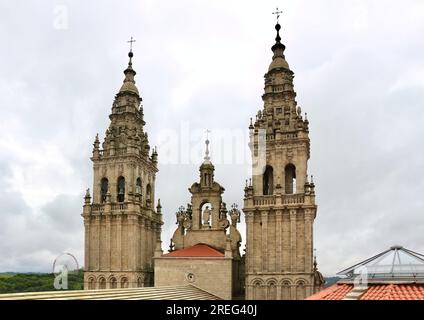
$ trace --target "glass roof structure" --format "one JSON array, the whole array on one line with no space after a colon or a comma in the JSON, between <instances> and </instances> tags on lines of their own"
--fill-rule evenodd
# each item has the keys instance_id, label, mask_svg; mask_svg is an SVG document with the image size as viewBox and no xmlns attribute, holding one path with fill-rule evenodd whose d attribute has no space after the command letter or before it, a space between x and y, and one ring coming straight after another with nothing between
<instances>
[{"instance_id":1,"label":"glass roof structure","mask_svg":"<svg viewBox=\"0 0 424 320\"><path fill-rule=\"evenodd\" d=\"M363 261L351 267L339 272L338 275L343 275L352 278L366 273L369 280L403 280L407 279L416 280L424 280L424 255L407 249L401 246L392 246L391 248L381 253Z\"/></svg>"}]
</instances>

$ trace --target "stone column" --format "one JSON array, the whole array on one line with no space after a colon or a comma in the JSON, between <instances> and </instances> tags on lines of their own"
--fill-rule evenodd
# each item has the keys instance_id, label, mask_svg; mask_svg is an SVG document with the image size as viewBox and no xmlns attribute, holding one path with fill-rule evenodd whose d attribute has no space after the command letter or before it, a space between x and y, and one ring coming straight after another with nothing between
<instances>
[{"instance_id":1,"label":"stone column","mask_svg":"<svg viewBox=\"0 0 424 320\"><path fill-rule=\"evenodd\" d=\"M136 252L137 270L140 270L142 267L142 257L141 238L141 234L142 230L140 224L140 218L141 217L137 216L136 221Z\"/></svg>"},{"instance_id":2,"label":"stone column","mask_svg":"<svg viewBox=\"0 0 424 320\"><path fill-rule=\"evenodd\" d=\"M290 287L290 289L291 299L289 300L297 300L297 293L296 291L297 287L295 282L293 282Z\"/></svg>"},{"instance_id":3,"label":"stone column","mask_svg":"<svg viewBox=\"0 0 424 320\"><path fill-rule=\"evenodd\" d=\"M130 170L129 182L127 190L128 190L127 193L130 192L133 194L135 193L135 164L131 163L127 166L129 166ZM127 199L130 200L129 194ZM131 199L132 202L135 199Z\"/></svg>"},{"instance_id":4,"label":"stone column","mask_svg":"<svg viewBox=\"0 0 424 320\"><path fill-rule=\"evenodd\" d=\"M261 238L262 258L262 271L268 271L268 248L267 243L268 221L268 211L265 211L261 213L262 230L261 231L262 236Z\"/></svg>"},{"instance_id":5,"label":"stone column","mask_svg":"<svg viewBox=\"0 0 424 320\"><path fill-rule=\"evenodd\" d=\"M92 266L91 265L90 258L92 255L92 253L90 249L91 235L90 230L91 224L90 217L85 217L84 219L85 233L84 254L85 252L84 259L84 266L86 271L91 270Z\"/></svg>"},{"instance_id":6,"label":"stone column","mask_svg":"<svg viewBox=\"0 0 424 320\"><path fill-rule=\"evenodd\" d=\"M112 202L116 202L117 200L117 193L116 188L117 190L117 185L115 177L114 178L114 179L111 183L111 180L109 180L109 189L111 196Z\"/></svg>"},{"instance_id":7,"label":"stone column","mask_svg":"<svg viewBox=\"0 0 424 320\"><path fill-rule=\"evenodd\" d=\"M297 228L296 219L296 210L291 208L289 212L290 216L290 271L296 271L296 262L297 264L296 253L297 250L296 245L296 236L297 238L296 232Z\"/></svg>"},{"instance_id":8,"label":"stone column","mask_svg":"<svg viewBox=\"0 0 424 320\"><path fill-rule=\"evenodd\" d=\"M106 264L106 266L105 266L107 270L111 270L111 218L110 214L107 214L106 216L105 214L106 232L106 246L105 250L107 255Z\"/></svg>"},{"instance_id":9,"label":"stone column","mask_svg":"<svg viewBox=\"0 0 424 320\"><path fill-rule=\"evenodd\" d=\"M151 234L150 236L151 230L150 231L151 226L151 222L150 220L146 220L145 230L146 234L146 261L147 269L150 270L151 266L151 258L150 254L151 250Z\"/></svg>"},{"instance_id":10,"label":"stone column","mask_svg":"<svg viewBox=\"0 0 424 320\"><path fill-rule=\"evenodd\" d=\"M147 245L146 240L147 242L146 231L146 220L143 216L141 219L141 262L141 266L144 271L145 271L147 267Z\"/></svg>"},{"instance_id":11,"label":"stone column","mask_svg":"<svg viewBox=\"0 0 424 320\"><path fill-rule=\"evenodd\" d=\"M283 296L282 298L282 287L281 283L277 282L276 287L276 300L282 300Z\"/></svg>"},{"instance_id":12,"label":"stone column","mask_svg":"<svg viewBox=\"0 0 424 320\"><path fill-rule=\"evenodd\" d=\"M95 216L97 236L95 242L96 240L95 246L96 244L96 270L100 270L100 266L101 248L101 218L98 214L97 216Z\"/></svg>"},{"instance_id":13,"label":"stone column","mask_svg":"<svg viewBox=\"0 0 424 320\"><path fill-rule=\"evenodd\" d=\"M122 270L122 254L123 256L122 247L122 216L119 212L117 215L116 221L117 229L117 236L116 234L118 260L117 262L118 268L118 270Z\"/></svg>"},{"instance_id":14,"label":"stone column","mask_svg":"<svg viewBox=\"0 0 424 320\"><path fill-rule=\"evenodd\" d=\"M246 268L248 271L250 273L254 271L254 254L255 256L254 247L254 213L252 212L247 212L245 216L246 222L247 244L246 256L247 264Z\"/></svg>"},{"instance_id":15,"label":"stone column","mask_svg":"<svg viewBox=\"0 0 424 320\"><path fill-rule=\"evenodd\" d=\"M93 199L93 203L100 203L100 181L102 177L99 177L99 169L100 169L98 164L94 164L96 165L93 165L93 195L92 193Z\"/></svg>"},{"instance_id":16,"label":"stone column","mask_svg":"<svg viewBox=\"0 0 424 320\"><path fill-rule=\"evenodd\" d=\"M306 209L305 212L305 254L305 272L312 272L313 249L313 245L312 241L313 237L312 232L313 232L312 227L312 214L310 209Z\"/></svg>"},{"instance_id":17,"label":"stone column","mask_svg":"<svg viewBox=\"0 0 424 320\"><path fill-rule=\"evenodd\" d=\"M130 270L135 271L136 269L136 261L137 257L136 248L137 247L136 242L137 241L136 236L136 221L137 217L133 214L129 214L128 217L128 267Z\"/></svg>"},{"instance_id":18,"label":"stone column","mask_svg":"<svg viewBox=\"0 0 424 320\"><path fill-rule=\"evenodd\" d=\"M277 272L281 272L282 268L283 259L282 254L282 211L277 209L276 214L276 267L275 271Z\"/></svg>"},{"instance_id":19,"label":"stone column","mask_svg":"<svg viewBox=\"0 0 424 320\"><path fill-rule=\"evenodd\" d=\"M152 258L154 255L155 250L156 246L157 239L156 236L157 226L156 222L153 222L152 220L151 227L151 236L150 234L151 240L150 256L151 264L152 269L153 267L153 262Z\"/></svg>"}]
</instances>

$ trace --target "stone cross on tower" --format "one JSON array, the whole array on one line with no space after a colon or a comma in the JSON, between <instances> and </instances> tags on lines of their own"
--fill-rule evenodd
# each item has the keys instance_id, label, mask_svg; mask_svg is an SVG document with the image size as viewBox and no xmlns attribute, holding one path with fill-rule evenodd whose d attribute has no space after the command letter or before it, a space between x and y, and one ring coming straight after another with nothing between
<instances>
[{"instance_id":1,"label":"stone cross on tower","mask_svg":"<svg viewBox=\"0 0 424 320\"><path fill-rule=\"evenodd\" d=\"M136 39L135 41L131 35L131 39L128 41L126 42L130 43L130 52L132 52L132 48L133 42L136 42Z\"/></svg>"},{"instance_id":2,"label":"stone cross on tower","mask_svg":"<svg viewBox=\"0 0 424 320\"><path fill-rule=\"evenodd\" d=\"M274 11L272 14L276 15L277 21L278 24L278 20L279 18L281 13L283 13L283 11L279 10L277 6L275 13Z\"/></svg>"},{"instance_id":3,"label":"stone cross on tower","mask_svg":"<svg viewBox=\"0 0 424 320\"><path fill-rule=\"evenodd\" d=\"M204 160L210 160L209 153L209 144L210 142L208 138L210 132L211 132L208 128L206 131L206 142L205 140L206 148Z\"/></svg>"}]
</instances>

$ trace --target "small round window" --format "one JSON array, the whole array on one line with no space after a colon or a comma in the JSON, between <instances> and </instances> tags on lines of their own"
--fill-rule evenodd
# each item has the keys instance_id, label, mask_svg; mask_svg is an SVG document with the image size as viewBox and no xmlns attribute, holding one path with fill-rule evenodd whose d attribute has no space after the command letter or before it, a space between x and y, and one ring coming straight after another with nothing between
<instances>
[{"instance_id":1,"label":"small round window","mask_svg":"<svg viewBox=\"0 0 424 320\"><path fill-rule=\"evenodd\" d=\"M186 276L186 280L189 282L194 282L195 280L195 275L192 273L187 273Z\"/></svg>"}]
</instances>

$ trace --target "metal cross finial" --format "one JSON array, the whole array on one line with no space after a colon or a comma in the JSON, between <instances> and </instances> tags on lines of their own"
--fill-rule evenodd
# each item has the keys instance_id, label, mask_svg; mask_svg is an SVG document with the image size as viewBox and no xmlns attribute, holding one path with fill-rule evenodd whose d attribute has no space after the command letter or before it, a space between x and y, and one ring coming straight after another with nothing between
<instances>
[{"instance_id":1,"label":"metal cross finial","mask_svg":"<svg viewBox=\"0 0 424 320\"><path fill-rule=\"evenodd\" d=\"M207 160L211 159L209 157L209 142L210 144L208 137L208 136L211 131L208 128L206 131L206 140L205 142L206 146L206 150L204 159Z\"/></svg>"},{"instance_id":2,"label":"metal cross finial","mask_svg":"<svg viewBox=\"0 0 424 320\"><path fill-rule=\"evenodd\" d=\"M276 15L277 20L277 24L281 13L283 13L283 11L279 10L277 6L275 13L274 11L272 14Z\"/></svg>"},{"instance_id":3,"label":"metal cross finial","mask_svg":"<svg viewBox=\"0 0 424 320\"><path fill-rule=\"evenodd\" d=\"M130 52L132 52L132 46L133 42L135 42L137 41L133 39L133 37L131 37L131 39L128 41L126 42L130 43Z\"/></svg>"}]
</instances>

